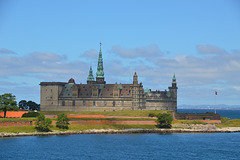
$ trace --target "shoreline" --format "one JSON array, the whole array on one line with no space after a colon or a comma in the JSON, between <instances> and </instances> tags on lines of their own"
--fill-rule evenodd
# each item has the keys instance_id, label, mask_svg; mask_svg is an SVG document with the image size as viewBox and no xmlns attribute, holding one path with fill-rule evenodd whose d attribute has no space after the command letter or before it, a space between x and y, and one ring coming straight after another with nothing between
<instances>
[{"instance_id":1,"label":"shoreline","mask_svg":"<svg viewBox=\"0 0 240 160\"><path fill-rule=\"evenodd\" d=\"M34 136L49 136L68 135L87 134L164 134L181 133L185 133L189 134L194 133L235 133L240 132L240 127L228 127L230 128L225 128L214 130L203 130L183 129L127 129L123 130L103 129L96 129L81 131L76 131L56 132L47 132L23 133L0 133L0 138L11 137L15 137Z\"/></svg>"}]
</instances>

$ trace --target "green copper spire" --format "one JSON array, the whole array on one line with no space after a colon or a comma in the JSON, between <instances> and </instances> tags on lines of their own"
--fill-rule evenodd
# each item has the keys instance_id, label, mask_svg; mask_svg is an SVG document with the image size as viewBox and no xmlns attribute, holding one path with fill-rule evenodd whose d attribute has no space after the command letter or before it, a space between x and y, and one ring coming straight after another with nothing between
<instances>
[{"instance_id":1,"label":"green copper spire","mask_svg":"<svg viewBox=\"0 0 240 160\"><path fill-rule=\"evenodd\" d=\"M176 81L176 78L174 73L172 80L172 81Z\"/></svg>"},{"instance_id":2,"label":"green copper spire","mask_svg":"<svg viewBox=\"0 0 240 160\"><path fill-rule=\"evenodd\" d=\"M92 72L92 67L90 66L89 74L87 80L88 81L94 81L93 70Z\"/></svg>"},{"instance_id":3,"label":"green copper spire","mask_svg":"<svg viewBox=\"0 0 240 160\"><path fill-rule=\"evenodd\" d=\"M100 48L98 61L97 74L96 72L97 78L104 78L103 65L102 53L101 48L102 43L100 41Z\"/></svg>"}]
</instances>

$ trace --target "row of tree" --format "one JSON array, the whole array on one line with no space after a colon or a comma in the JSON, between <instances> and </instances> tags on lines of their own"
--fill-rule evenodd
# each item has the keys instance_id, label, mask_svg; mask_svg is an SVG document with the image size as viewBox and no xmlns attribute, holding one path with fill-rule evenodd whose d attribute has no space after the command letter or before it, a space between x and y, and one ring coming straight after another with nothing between
<instances>
[{"instance_id":1,"label":"row of tree","mask_svg":"<svg viewBox=\"0 0 240 160\"><path fill-rule=\"evenodd\" d=\"M4 113L4 119L6 116L6 112L9 111L16 111L20 109L29 110L40 110L40 104L38 104L32 101L21 100L18 105L17 107L16 96L11 94L12 93L6 93L1 95L0 96L0 111L1 109Z\"/></svg>"},{"instance_id":2,"label":"row of tree","mask_svg":"<svg viewBox=\"0 0 240 160\"><path fill-rule=\"evenodd\" d=\"M22 100L18 103L19 109L30 110L40 110L40 104L38 104L32 101L31 101Z\"/></svg>"},{"instance_id":3,"label":"row of tree","mask_svg":"<svg viewBox=\"0 0 240 160\"><path fill-rule=\"evenodd\" d=\"M41 114L40 113L37 117L36 124L35 122L36 127L35 127L38 131L43 132L47 132L52 130L49 129L53 127L52 124L52 120L49 118L45 118L45 115ZM69 127L68 128L69 122L69 118L68 120L67 115L63 114L59 114L57 117L56 122L57 120L56 124L56 128L57 127L60 129L68 129Z\"/></svg>"}]
</instances>

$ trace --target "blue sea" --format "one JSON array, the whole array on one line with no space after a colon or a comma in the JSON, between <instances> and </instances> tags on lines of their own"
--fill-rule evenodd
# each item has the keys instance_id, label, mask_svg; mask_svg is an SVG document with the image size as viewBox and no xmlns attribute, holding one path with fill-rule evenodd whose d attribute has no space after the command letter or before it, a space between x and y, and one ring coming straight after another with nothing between
<instances>
[{"instance_id":1,"label":"blue sea","mask_svg":"<svg viewBox=\"0 0 240 160\"><path fill-rule=\"evenodd\" d=\"M226 160L240 159L240 133L207 133L203 134L149 134L103 135L105 134L99 135L80 135L58 136L48 136L44 137L38 136L7 138L0 138L0 160L7 160L63 160L67 159L72 160L76 160L80 159L85 160L106 160L110 159L117 160L130 160L134 159L139 160L169 160L173 159L176 160L180 159L187 160Z\"/></svg>"},{"instance_id":2,"label":"blue sea","mask_svg":"<svg viewBox=\"0 0 240 160\"><path fill-rule=\"evenodd\" d=\"M240 119L240 109L236 110L238 109L233 110L235 109L216 109L216 113L219 114L220 114L221 117L227 117L231 119ZM215 110L213 109L178 109L177 112L180 113L202 113L211 112L215 113Z\"/></svg>"}]
</instances>

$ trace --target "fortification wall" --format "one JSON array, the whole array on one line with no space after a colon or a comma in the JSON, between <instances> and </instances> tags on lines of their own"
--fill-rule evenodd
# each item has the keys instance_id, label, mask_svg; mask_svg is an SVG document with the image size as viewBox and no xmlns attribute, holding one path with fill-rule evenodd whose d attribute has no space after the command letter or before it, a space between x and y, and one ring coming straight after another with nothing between
<instances>
[{"instance_id":1,"label":"fortification wall","mask_svg":"<svg viewBox=\"0 0 240 160\"><path fill-rule=\"evenodd\" d=\"M94 98L90 98L92 99L86 98L87 99L79 98L63 98L59 99L58 105L51 105L51 103L48 103L44 105L42 103L41 107L41 111L71 111L75 112L86 111L109 111L128 110L132 110L132 102L130 98L100 98L102 99Z\"/></svg>"},{"instance_id":2,"label":"fortification wall","mask_svg":"<svg viewBox=\"0 0 240 160\"><path fill-rule=\"evenodd\" d=\"M177 101L172 99L168 99L164 100L165 99L158 99L160 100L154 99L155 100L151 99L152 100L147 99L146 102L146 110L171 110L175 112L176 114L177 112Z\"/></svg>"}]
</instances>

